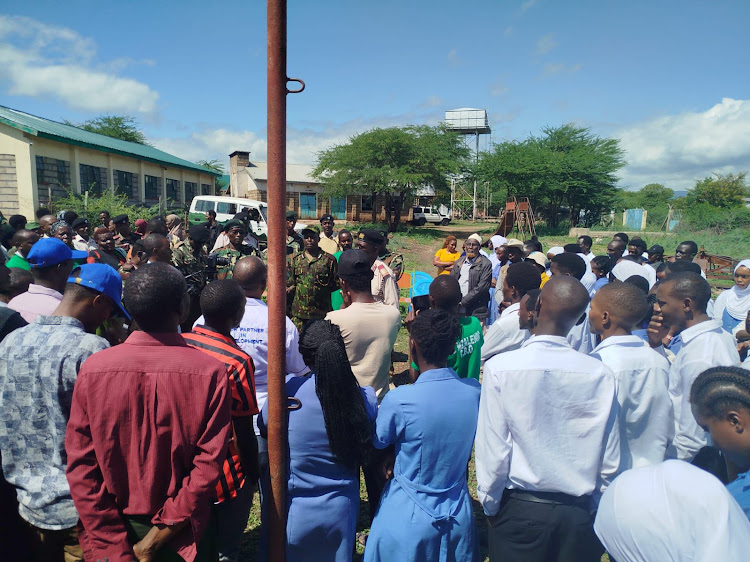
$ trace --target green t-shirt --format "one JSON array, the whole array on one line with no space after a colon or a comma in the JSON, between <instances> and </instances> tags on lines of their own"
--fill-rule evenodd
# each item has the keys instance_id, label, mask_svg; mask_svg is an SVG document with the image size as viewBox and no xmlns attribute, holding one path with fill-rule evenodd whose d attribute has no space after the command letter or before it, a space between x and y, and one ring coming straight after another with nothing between
<instances>
[{"instance_id":1,"label":"green t-shirt","mask_svg":"<svg viewBox=\"0 0 750 562\"><path fill-rule=\"evenodd\" d=\"M343 298L341 288L331 293L331 302L333 311L340 310L343 306ZM337 262L338 262L343 251L340 251L333 254L333 255Z\"/></svg>"},{"instance_id":2,"label":"green t-shirt","mask_svg":"<svg viewBox=\"0 0 750 562\"><path fill-rule=\"evenodd\" d=\"M484 340L481 323L477 318L473 316L459 318L461 326L462 332L456 344L456 349L452 355L447 358L447 366L455 371L460 378L471 378L479 380L481 360L481 350ZM418 372L419 370L416 364L412 361L412 368Z\"/></svg>"},{"instance_id":3,"label":"green t-shirt","mask_svg":"<svg viewBox=\"0 0 750 562\"><path fill-rule=\"evenodd\" d=\"M17 253L10 257L10 258L5 265L9 268L16 268L25 270L30 271L30 266L27 260Z\"/></svg>"}]
</instances>

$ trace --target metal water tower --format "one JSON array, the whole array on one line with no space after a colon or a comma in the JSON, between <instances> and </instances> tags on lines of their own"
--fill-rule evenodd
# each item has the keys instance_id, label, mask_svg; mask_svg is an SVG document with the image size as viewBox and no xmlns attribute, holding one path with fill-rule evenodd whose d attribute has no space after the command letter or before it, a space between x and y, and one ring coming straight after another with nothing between
<instances>
[{"instance_id":1,"label":"metal water tower","mask_svg":"<svg viewBox=\"0 0 750 562\"><path fill-rule=\"evenodd\" d=\"M473 108L459 108L445 112L445 123L447 129L467 136L474 135L476 140L475 149L475 156L478 162L479 154L479 143L480 135L491 133L486 110ZM455 218L457 209L461 215L461 203L472 202L472 220L476 220L477 184L475 179L473 187L473 196L457 187L454 181L453 185L451 203L452 212Z\"/></svg>"}]
</instances>

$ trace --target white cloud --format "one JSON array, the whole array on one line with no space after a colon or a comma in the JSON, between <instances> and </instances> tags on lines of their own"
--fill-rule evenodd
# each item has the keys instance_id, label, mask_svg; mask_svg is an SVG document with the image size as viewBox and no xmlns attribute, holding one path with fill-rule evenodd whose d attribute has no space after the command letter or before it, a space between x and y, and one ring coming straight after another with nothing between
<instances>
[{"instance_id":1,"label":"white cloud","mask_svg":"<svg viewBox=\"0 0 750 562\"><path fill-rule=\"evenodd\" d=\"M134 79L119 76L113 72L133 63L128 59L116 59L106 71L93 65L97 47L93 41L68 28L49 25L27 17L0 15L0 83L4 83L7 94L35 97L55 97L72 108L85 111L100 112L156 114L159 94L147 85ZM142 64L153 64L153 61L141 61Z\"/></svg>"},{"instance_id":2,"label":"white cloud","mask_svg":"<svg viewBox=\"0 0 750 562\"><path fill-rule=\"evenodd\" d=\"M568 66L562 63L545 63L542 70L541 78L549 77L557 74L564 73L570 74L574 73L578 71L582 68L582 64L578 63L571 66Z\"/></svg>"},{"instance_id":3,"label":"white cloud","mask_svg":"<svg viewBox=\"0 0 750 562\"><path fill-rule=\"evenodd\" d=\"M490 92L493 97L496 97L509 92L509 88L508 88L503 80L498 80L490 86Z\"/></svg>"},{"instance_id":4,"label":"white cloud","mask_svg":"<svg viewBox=\"0 0 750 562\"><path fill-rule=\"evenodd\" d=\"M506 37L510 37L513 33L513 27L511 26L509 26L505 28L504 32L504 36Z\"/></svg>"},{"instance_id":5,"label":"white cloud","mask_svg":"<svg viewBox=\"0 0 750 562\"><path fill-rule=\"evenodd\" d=\"M750 100L725 99L704 112L686 112L678 115L664 116L625 128L613 135L621 139L621 146L626 152L627 165L622 174L622 186L639 188L648 183L657 182L674 189L687 189L693 187L696 180L712 174L745 171L750 167Z\"/></svg>"},{"instance_id":6,"label":"white cloud","mask_svg":"<svg viewBox=\"0 0 750 562\"><path fill-rule=\"evenodd\" d=\"M533 7L537 2L537 0L526 0L521 4L520 9L522 13Z\"/></svg>"},{"instance_id":7,"label":"white cloud","mask_svg":"<svg viewBox=\"0 0 750 562\"><path fill-rule=\"evenodd\" d=\"M440 107L444 105L444 103L441 97L436 95L430 95L425 101L420 104L419 108L429 108Z\"/></svg>"},{"instance_id":8,"label":"white cloud","mask_svg":"<svg viewBox=\"0 0 750 562\"><path fill-rule=\"evenodd\" d=\"M458 54L457 50L454 48L448 52L447 59L451 67L461 66L462 61Z\"/></svg>"},{"instance_id":9,"label":"white cloud","mask_svg":"<svg viewBox=\"0 0 750 562\"><path fill-rule=\"evenodd\" d=\"M548 53L557 47L558 43L555 39L553 32L549 34L545 35L539 39L536 44L536 53L539 55L543 55Z\"/></svg>"}]
</instances>

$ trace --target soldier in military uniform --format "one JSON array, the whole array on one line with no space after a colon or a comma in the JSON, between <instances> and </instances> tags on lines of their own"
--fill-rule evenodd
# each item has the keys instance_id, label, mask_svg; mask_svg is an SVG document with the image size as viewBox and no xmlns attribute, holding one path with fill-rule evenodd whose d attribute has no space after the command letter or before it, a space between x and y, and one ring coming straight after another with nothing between
<instances>
[{"instance_id":1,"label":"soldier in military uniform","mask_svg":"<svg viewBox=\"0 0 750 562\"><path fill-rule=\"evenodd\" d=\"M337 261L331 255L319 249L319 234L315 230L307 228L302 231L304 250L295 254L290 258L287 270L287 289L288 295L291 299L290 317L300 331L304 324L311 319L322 319L332 309L331 302L331 293L339 289L337 270Z\"/></svg>"},{"instance_id":2,"label":"soldier in military uniform","mask_svg":"<svg viewBox=\"0 0 750 562\"><path fill-rule=\"evenodd\" d=\"M373 295L376 301L383 302L398 307L399 303L399 289L393 271L382 261L378 257L384 242L384 238L382 233L376 230L367 229L360 232L357 239L357 248L364 251L369 257L374 275L371 286Z\"/></svg>"},{"instance_id":3,"label":"soldier in military uniform","mask_svg":"<svg viewBox=\"0 0 750 562\"><path fill-rule=\"evenodd\" d=\"M229 244L215 252L218 258L226 258L230 261L228 265L221 265L217 267L217 279L228 279L232 277L232 272L237 261L245 256L258 255L257 249L242 243L247 233L246 227L242 221L234 219L226 223L224 230L229 240Z\"/></svg>"},{"instance_id":4,"label":"soldier in military uniform","mask_svg":"<svg viewBox=\"0 0 750 562\"><path fill-rule=\"evenodd\" d=\"M303 239L301 235L294 230L296 224L298 219L298 214L294 211L289 211L286 213L287 231L287 256L291 256L303 250Z\"/></svg>"},{"instance_id":5,"label":"soldier in military uniform","mask_svg":"<svg viewBox=\"0 0 750 562\"><path fill-rule=\"evenodd\" d=\"M208 281L206 271L208 260L205 245L210 239L210 231L205 225L194 225L189 228L187 239L178 244L172 255L172 265L180 271L186 280L191 304L188 317L182 326L183 331L190 331L194 322L200 317L200 293Z\"/></svg>"}]
</instances>

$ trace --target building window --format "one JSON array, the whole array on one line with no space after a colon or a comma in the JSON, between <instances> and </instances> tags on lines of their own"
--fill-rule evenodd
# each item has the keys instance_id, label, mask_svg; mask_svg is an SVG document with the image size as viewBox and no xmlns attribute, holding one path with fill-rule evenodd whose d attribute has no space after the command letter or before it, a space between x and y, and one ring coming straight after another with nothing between
<instances>
[{"instance_id":1,"label":"building window","mask_svg":"<svg viewBox=\"0 0 750 562\"><path fill-rule=\"evenodd\" d=\"M97 167L83 164L79 165L80 172L81 192L89 191L89 194L101 194L103 190L103 186L101 169Z\"/></svg>"},{"instance_id":2,"label":"building window","mask_svg":"<svg viewBox=\"0 0 750 562\"><path fill-rule=\"evenodd\" d=\"M213 187L209 184L201 184L201 194L204 195L213 195L212 188Z\"/></svg>"},{"instance_id":3,"label":"building window","mask_svg":"<svg viewBox=\"0 0 750 562\"><path fill-rule=\"evenodd\" d=\"M371 195L362 195L361 210L364 211L373 211L373 199Z\"/></svg>"},{"instance_id":4,"label":"building window","mask_svg":"<svg viewBox=\"0 0 750 562\"><path fill-rule=\"evenodd\" d=\"M317 198L315 193L300 193L300 219L316 219L318 214L317 211Z\"/></svg>"},{"instance_id":5,"label":"building window","mask_svg":"<svg viewBox=\"0 0 750 562\"><path fill-rule=\"evenodd\" d=\"M136 192L135 188L137 183L137 176L129 172L114 170L114 174L115 191L117 194L124 195L130 199L136 198Z\"/></svg>"},{"instance_id":6,"label":"building window","mask_svg":"<svg viewBox=\"0 0 750 562\"><path fill-rule=\"evenodd\" d=\"M193 182L185 182L185 199L186 203L191 201L197 194L197 183Z\"/></svg>"},{"instance_id":7,"label":"building window","mask_svg":"<svg viewBox=\"0 0 750 562\"><path fill-rule=\"evenodd\" d=\"M168 199L175 201L180 201L181 199L180 194L180 184L179 180L172 179L166 178L166 195Z\"/></svg>"},{"instance_id":8,"label":"building window","mask_svg":"<svg viewBox=\"0 0 750 562\"><path fill-rule=\"evenodd\" d=\"M154 176L145 175L145 199L150 200L158 200L160 195L161 187L161 178Z\"/></svg>"}]
</instances>

